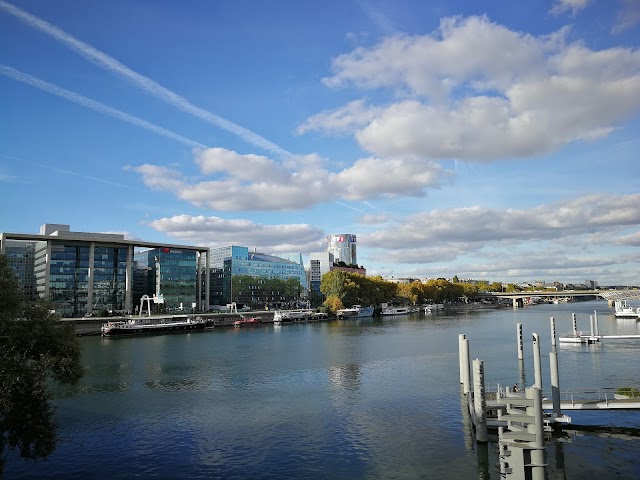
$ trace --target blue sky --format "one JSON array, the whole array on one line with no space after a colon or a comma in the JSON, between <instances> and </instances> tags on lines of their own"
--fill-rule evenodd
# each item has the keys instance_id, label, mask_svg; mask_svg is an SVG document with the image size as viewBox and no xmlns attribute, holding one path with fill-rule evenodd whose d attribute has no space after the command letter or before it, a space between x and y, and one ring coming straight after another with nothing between
<instances>
[{"instance_id":1,"label":"blue sky","mask_svg":"<svg viewBox=\"0 0 640 480\"><path fill-rule=\"evenodd\" d=\"M358 236L358 261L372 274L401 276L580 282L590 278L604 284L640 284L640 168L636 157L640 144L640 0L481 1L277 1L27 1L0 2L0 231L35 233L43 223L66 223L75 231L124 233L129 238L194 245L247 245L268 253L321 251L328 233L352 233Z\"/></svg>"}]
</instances>

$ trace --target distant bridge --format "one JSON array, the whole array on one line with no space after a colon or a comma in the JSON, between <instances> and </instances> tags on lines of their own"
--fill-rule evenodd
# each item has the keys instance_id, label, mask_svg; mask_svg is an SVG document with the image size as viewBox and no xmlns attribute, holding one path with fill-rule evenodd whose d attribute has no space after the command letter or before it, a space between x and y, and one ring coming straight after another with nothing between
<instances>
[{"instance_id":1,"label":"distant bridge","mask_svg":"<svg viewBox=\"0 0 640 480\"><path fill-rule=\"evenodd\" d=\"M523 307L523 298L534 297L551 297L562 298L586 296L600 296L608 301L612 304L615 300L640 301L640 290L636 289L632 290L574 290L552 291L545 290L512 292L485 292L479 293L479 297L490 298L505 298L512 299L514 307Z\"/></svg>"}]
</instances>

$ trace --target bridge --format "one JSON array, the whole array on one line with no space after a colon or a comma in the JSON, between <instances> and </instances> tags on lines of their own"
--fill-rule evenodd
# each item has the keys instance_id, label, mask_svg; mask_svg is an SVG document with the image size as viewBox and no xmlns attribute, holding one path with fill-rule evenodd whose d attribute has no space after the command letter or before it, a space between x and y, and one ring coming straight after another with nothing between
<instances>
[{"instance_id":1,"label":"bridge","mask_svg":"<svg viewBox=\"0 0 640 480\"><path fill-rule=\"evenodd\" d=\"M501 298L512 299L514 308L523 307L523 299L531 297L564 298L591 296L599 296L607 300L611 306L615 300L637 301L640 302L640 289L626 289L624 290L563 290L559 291L545 290L526 291L514 292L483 292L479 293L479 297L490 298Z\"/></svg>"}]
</instances>

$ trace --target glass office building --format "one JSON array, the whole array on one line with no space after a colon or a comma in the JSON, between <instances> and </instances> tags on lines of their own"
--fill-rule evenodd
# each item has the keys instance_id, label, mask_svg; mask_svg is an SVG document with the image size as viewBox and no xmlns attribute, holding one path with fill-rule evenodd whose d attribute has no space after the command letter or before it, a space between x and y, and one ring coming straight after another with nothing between
<instances>
[{"instance_id":1,"label":"glass office building","mask_svg":"<svg viewBox=\"0 0 640 480\"><path fill-rule=\"evenodd\" d=\"M124 235L80 232L71 232L69 225L46 224L41 227L39 234L0 233L0 253L6 255L10 266L17 277L27 298L49 300L52 304L52 308L63 317L75 317L89 314L131 313L134 309L134 251L144 248L148 251L156 251L153 256L159 258L163 267L160 278L161 291L167 298L166 306L177 307L181 304L191 309L194 302L198 311L208 308L208 275L202 275L208 270L206 248L172 245L161 245L141 241L125 240ZM142 283L136 283L136 287L152 295L156 287L154 275L151 284L147 270Z\"/></svg>"},{"instance_id":2,"label":"glass office building","mask_svg":"<svg viewBox=\"0 0 640 480\"><path fill-rule=\"evenodd\" d=\"M204 308L199 298L201 273L198 267L198 252L193 250L163 247L137 252L134 257L135 264L134 283L134 303L136 307L140 307L140 300L143 295L154 296L162 298L163 310L168 312L175 311L182 311L203 310Z\"/></svg>"},{"instance_id":3,"label":"glass office building","mask_svg":"<svg viewBox=\"0 0 640 480\"><path fill-rule=\"evenodd\" d=\"M233 277L245 275L257 278L286 280L293 278L299 282L301 295L308 290L307 276L305 271L301 254L287 254L287 258L256 252L250 252L248 247L238 246L227 246L210 249L211 262L212 290L211 301L220 305L228 304L235 298L233 290L234 286ZM285 300L273 298L273 302L282 302Z\"/></svg>"}]
</instances>

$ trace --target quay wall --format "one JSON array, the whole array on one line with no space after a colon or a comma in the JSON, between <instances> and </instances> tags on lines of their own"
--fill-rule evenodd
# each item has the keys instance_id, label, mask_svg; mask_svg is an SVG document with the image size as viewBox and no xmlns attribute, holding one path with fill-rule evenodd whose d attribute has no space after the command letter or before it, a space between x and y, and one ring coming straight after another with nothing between
<instances>
[{"instance_id":1,"label":"quay wall","mask_svg":"<svg viewBox=\"0 0 640 480\"><path fill-rule=\"evenodd\" d=\"M204 319L213 327L217 327L232 326L235 321L243 317L253 317L260 318L263 323L272 323L274 314L272 311L258 311L256 312L243 312L242 314L228 313L218 313L196 314L194 315ZM79 336L100 335L101 331L101 326L108 321L124 321L129 319L129 317L113 316L109 317L70 318L64 318L60 320L63 323L71 323L74 327L75 334Z\"/></svg>"}]
</instances>

